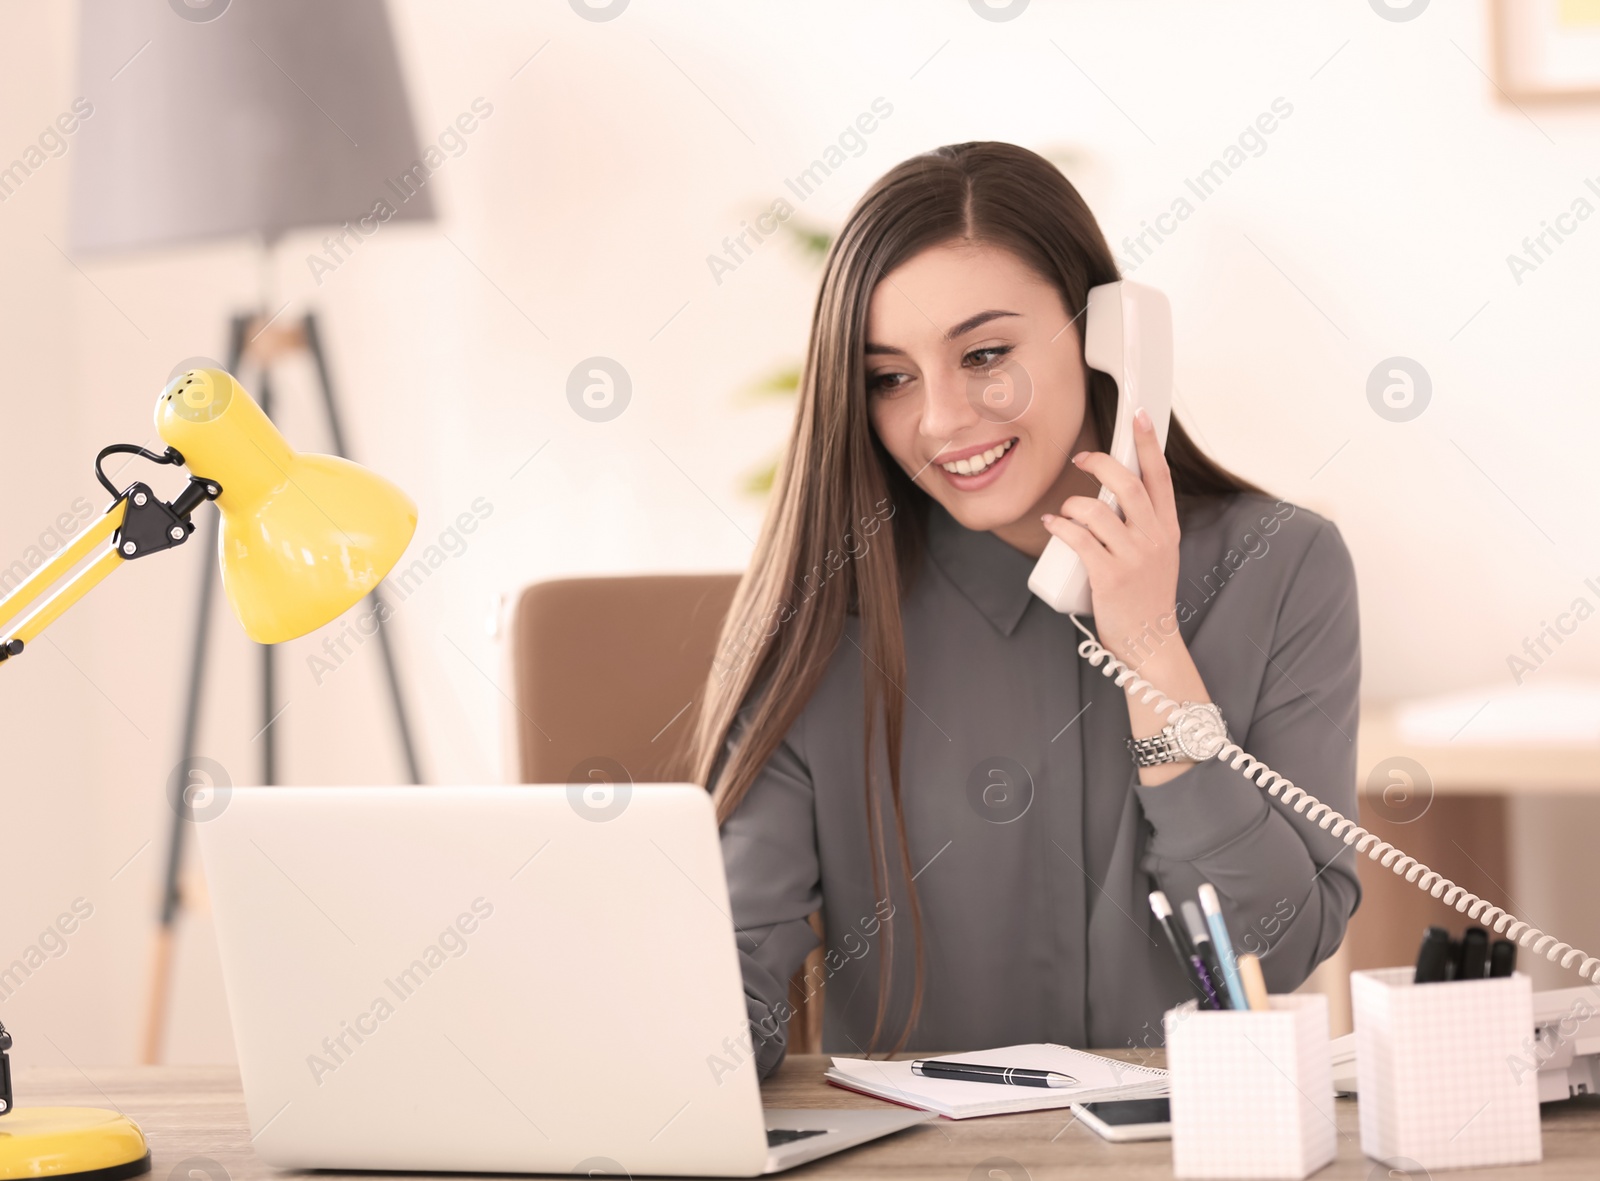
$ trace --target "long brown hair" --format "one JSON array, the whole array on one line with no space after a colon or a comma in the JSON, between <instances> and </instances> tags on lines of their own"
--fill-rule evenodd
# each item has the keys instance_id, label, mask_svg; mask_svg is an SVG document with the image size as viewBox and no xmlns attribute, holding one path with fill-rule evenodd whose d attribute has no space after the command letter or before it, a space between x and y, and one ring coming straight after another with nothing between
<instances>
[{"instance_id":1,"label":"long brown hair","mask_svg":"<svg viewBox=\"0 0 1600 1181\"><path fill-rule=\"evenodd\" d=\"M869 421L864 352L869 301L880 278L925 249L954 239L971 239L1010 249L1056 287L1069 316L1078 319L1090 288L1119 279L1114 259L1090 210L1072 184L1049 161L1026 149L997 141L944 146L903 162L877 181L855 206L829 250L814 313L795 424L776 476L766 521L723 628L718 655L697 712L690 755L695 779L712 788L719 822L737 808L817 687L853 613L860 619L864 708L864 800L875 898L885 897L890 863L880 794L871 781L875 732L880 722L887 754L889 798L914 945L915 974L910 1010L893 1049L903 1047L920 1013L924 983L920 914L906 839L900 772L906 659L900 607L904 582L918 567L927 494L914 485L877 439ZM1165 449L1181 514L1200 501L1258 489L1206 458L1175 419ZM1111 437L1116 395L1114 380L1086 366L1088 414L1102 446ZM894 919L885 920L872 1048L876 1048L889 1005ZM893 544L866 543L874 531L890 534Z\"/></svg>"}]
</instances>

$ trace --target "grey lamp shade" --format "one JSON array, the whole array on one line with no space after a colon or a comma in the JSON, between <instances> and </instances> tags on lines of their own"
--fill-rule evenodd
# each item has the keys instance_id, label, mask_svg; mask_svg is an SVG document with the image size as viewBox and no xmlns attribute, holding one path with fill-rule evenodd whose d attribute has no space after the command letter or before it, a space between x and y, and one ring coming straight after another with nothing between
<instances>
[{"instance_id":1,"label":"grey lamp shade","mask_svg":"<svg viewBox=\"0 0 1600 1181\"><path fill-rule=\"evenodd\" d=\"M335 225L369 216L383 200L395 219L429 219L435 212L419 153L385 0L82 0L78 91L94 108L73 135L69 241L78 253L157 247L241 235L258 235L270 242L294 228Z\"/></svg>"}]
</instances>

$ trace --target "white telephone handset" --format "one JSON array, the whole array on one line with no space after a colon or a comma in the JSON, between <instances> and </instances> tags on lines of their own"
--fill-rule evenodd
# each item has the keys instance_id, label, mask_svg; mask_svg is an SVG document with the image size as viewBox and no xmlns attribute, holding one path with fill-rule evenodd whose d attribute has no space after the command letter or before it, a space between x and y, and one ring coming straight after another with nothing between
<instances>
[{"instance_id":1,"label":"white telephone handset","mask_svg":"<svg viewBox=\"0 0 1600 1181\"><path fill-rule=\"evenodd\" d=\"M1151 417L1163 449L1168 431L1172 386L1172 345L1170 305L1160 291L1126 280L1094 287L1088 293L1084 356L1089 366L1115 378L1119 391L1110 455L1135 473L1139 472L1133 436L1132 413L1142 405ZM1214 756L1242 773L1250 781L1303 818L1473 920L1600 985L1600 958L1559 940L1458 885L1326 805L1226 738ZM1030 576L1028 587L1058 612L1067 613L1084 637L1077 653L1131 697L1151 706L1164 719L1181 706L1102 646L1078 616L1089 612L1091 601L1088 577L1074 551L1053 537ZM1103 488L1099 498L1115 508L1115 497Z\"/></svg>"},{"instance_id":2,"label":"white telephone handset","mask_svg":"<svg viewBox=\"0 0 1600 1181\"><path fill-rule=\"evenodd\" d=\"M1114 378L1118 391L1114 430L1108 454L1136 475L1140 474L1133 428L1133 412L1142 406L1151 417L1161 446L1165 445L1171 406L1173 357L1170 303L1161 292L1128 279L1095 287L1088 292L1084 346L1087 365ZM1029 579L1029 588L1059 613L1089 614L1091 604L1088 574L1075 552L1061 540L1052 537ZM1114 495L1105 487L1098 496L1120 514Z\"/></svg>"}]
</instances>

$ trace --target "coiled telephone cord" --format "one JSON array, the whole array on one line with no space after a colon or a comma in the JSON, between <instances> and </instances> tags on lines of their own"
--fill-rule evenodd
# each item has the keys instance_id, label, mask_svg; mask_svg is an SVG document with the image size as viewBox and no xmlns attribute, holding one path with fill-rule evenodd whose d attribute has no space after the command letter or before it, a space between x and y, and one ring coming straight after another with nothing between
<instances>
[{"instance_id":1,"label":"coiled telephone cord","mask_svg":"<svg viewBox=\"0 0 1600 1181\"><path fill-rule=\"evenodd\" d=\"M1560 941L1453 882L1310 795L1228 739L1215 757L1238 770L1257 786L1318 826L1436 898L1513 942L1570 970L1576 963L1579 976L1600 983L1600 959ZM1076 615L1069 616L1086 638L1077 647L1078 654L1132 697L1149 706L1153 701L1156 713L1163 718L1181 706L1105 649Z\"/></svg>"}]
</instances>

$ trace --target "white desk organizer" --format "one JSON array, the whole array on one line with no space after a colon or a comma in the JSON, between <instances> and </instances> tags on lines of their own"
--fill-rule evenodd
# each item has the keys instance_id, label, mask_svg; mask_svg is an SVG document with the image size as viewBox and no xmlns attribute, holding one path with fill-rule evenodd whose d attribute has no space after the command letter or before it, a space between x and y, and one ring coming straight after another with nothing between
<instances>
[{"instance_id":1,"label":"white desk organizer","mask_svg":"<svg viewBox=\"0 0 1600 1181\"><path fill-rule=\"evenodd\" d=\"M1200 1010L1192 1000L1164 1015L1172 1120L1174 1174L1186 1178L1305 1178L1334 1159L1337 1140L1325 995L1272 996L1272 1011Z\"/></svg>"},{"instance_id":2,"label":"white desk organizer","mask_svg":"<svg viewBox=\"0 0 1600 1181\"><path fill-rule=\"evenodd\" d=\"M1535 1071L1517 1072L1514 1060L1529 1057L1525 1045L1534 1028L1531 983L1526 975L1415 985L1413 967L1352 972L1351 983L1355 1030L1362 1152L1382 1162L1403 1158L1428 1170L1540 1161L1542 1155L1538 1085Z\"/></svg>"}]
</instances>

